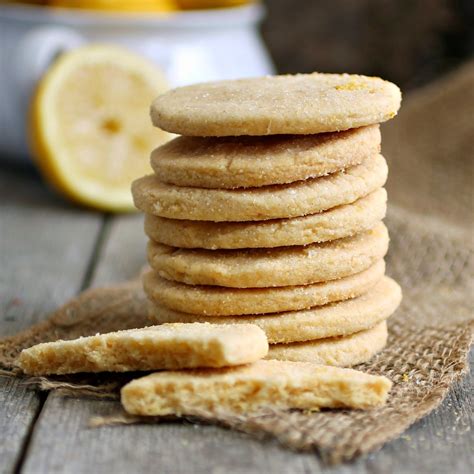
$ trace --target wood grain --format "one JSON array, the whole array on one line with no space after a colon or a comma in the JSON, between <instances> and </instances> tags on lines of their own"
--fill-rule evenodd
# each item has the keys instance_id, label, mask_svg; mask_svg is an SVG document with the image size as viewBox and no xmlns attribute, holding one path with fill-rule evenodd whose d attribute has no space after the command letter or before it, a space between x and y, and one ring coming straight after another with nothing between
<instances>
[{"instance_id":1,"label":"wood grain","mask_svg":"<svg viewBox=\"0 0 474 474\"><path fill-rule=\"evenodd\" d=\"M10 377L4 377L0 376L0 437L1 441L0 446L0 473L5 474L14 470L16 464L20 461L21 453L26 442L29 431L39 411L41 403L39 395L21 385L18 380Z\"/></svg>"},{"instance_id":2,"label":"wood grain","mask_svg":"<svg viewBox=\"0 0 474 474\"><path fill-rule=\"evenodd\" d=\"M139 214L132 214L108 219L105 228L103 245L100 250L97 263L94 274L92 275L91 286L104 286L112 284L116 282L122 282L137 277L144 266L146 262L146 240L143 229L143 216Z\"/></svg>"},{"instance_id":3,"label":"wood grain","mask_svg":"<svg viewBox=\"0 0 474 474\"><path fill-rule=\"evenodd\" d=\"M27 169L0 170L0 267L2 271L0 275L0 336L10 335L40 320L79 290L101 227L101 216L71 208L45 188L36 175ZM17 463L30 429L41 405L39 396L25 387L19 381L6 377L0 377L0 430L2 442L0 442L0 472L11 472Z\"/></svg>"},{"instance_id":4,"label":"wood grain","mask_svg":"<svg viewBox=\"0 0 474 474\"><path fill-rule=\"evenodd\" d=\"M137 473L153 472L166 473L219 472L235 472L253 472L252 468L259 466L267 473L271 467L276 472L303 472L300 457L289 454L274 445L265 445L265 449L256 441L239 434L225 431L213 426L197 427L179 423L172 424L117 427L87 428L89 418L97 415L106 416L112 414L119 408L116 402L68 399L53 394L48 400L32 441L32 448L24 466L23 473L50 473L63 472L86 473L94 472Z\"/></svg>"}]
</instances>

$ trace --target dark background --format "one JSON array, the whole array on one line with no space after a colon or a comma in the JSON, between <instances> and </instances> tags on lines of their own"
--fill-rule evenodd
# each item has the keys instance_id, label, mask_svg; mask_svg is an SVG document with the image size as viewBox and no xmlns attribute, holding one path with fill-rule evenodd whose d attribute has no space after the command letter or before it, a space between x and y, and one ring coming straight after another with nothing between
<instances>
[{"instance_id":1,"label":"dark background","mask_svg":"<svg viewBox=\"0 0 474 474\"><path fill-rule=\"evenodd\" d=\"M266 0L267 17L262 26L262 32L279 73L310 72L314 71L359 73L380 76L396 83L405 90L421 85L450 70L474 55L474 0Z\"/></svg>"}]
</instances>

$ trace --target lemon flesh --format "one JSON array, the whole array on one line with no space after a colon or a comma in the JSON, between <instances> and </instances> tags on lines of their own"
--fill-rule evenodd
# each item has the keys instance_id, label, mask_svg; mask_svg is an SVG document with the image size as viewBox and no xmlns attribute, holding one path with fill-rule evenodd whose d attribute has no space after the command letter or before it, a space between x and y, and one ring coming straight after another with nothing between
<instances>
[{"instance_id":1,"label":"lemon flesh","mask_svg":"<svg viewBox=\"0 0 474 474\"><path fill-rule=\"evenodd\" d=\"M175 10L179 8L174 0L136 0L132 1L128 0L49 0L48 5L55 7L95 10L134 12L142 12L146 11L155 12L167 12Z\"/></svg>"},{"instance_id":2,"label":"lemon flesh","mask_svg":"<svg viewBox=\"0 0 474 474\"><path fill-rule=\"evenodd\" d=\"M177 0L177 4L183 9L188 10L201 9L224 8L240 6L249 3L253 3L257 0Z\"/></svg>"},{"instance_id":3,"label":"lemon flesh","mask_svg":"<svg viewBox=\"0 0 474 474\"><path fill-rule=\"evenodd\" d=\"M150 172L149 155L152 150L168 139L170 135L152 126L149 117L149 105L156 96L168 89L162 74L158 68L144 59L120 48L104 46L89 46L66 53L59 58L40 82L32 104L31 124L32 150L44 178L60 192L77 202L103 210L112 211L128 211L134 209L130 189L133 180Z\"/></svg>"}]
</instances>

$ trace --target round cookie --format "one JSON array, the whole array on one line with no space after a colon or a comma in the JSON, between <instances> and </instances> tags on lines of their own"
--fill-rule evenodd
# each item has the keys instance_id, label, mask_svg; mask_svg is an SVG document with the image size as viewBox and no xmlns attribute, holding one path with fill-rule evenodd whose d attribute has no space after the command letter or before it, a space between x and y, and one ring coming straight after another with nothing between
<instances>
[{"instance_id":1,"label":"round cookie","mask_svg":"<svg viewBox=\"0 0 474 474\"><path fill-rule=\"evenodd\" d=\"M151 164L156 174L162 182L183 186L229 189L244 187L256 187L275 184L283 184L326 175L360 163L366 159L379 153L381 140L379 126L375 125L341 132L313 135L284 135L261 137L234 137L212 138L180 136L155 149L151 156Z\"/></svg>"},{"instance_id":2,"label":"round cookie","mask_svg":"<svg viewBox=\"0 0 474 474\"><path fill-rule=\"evenodd\" d=\"M344 336L368 329L387 319L397 308L401 300L401 289L395 281L387 277L383 277L381 281L366 293L356 298L299 311L275 313L267 315L233 316L223 317L201 316L174 311L162 305L151 303L149 317L155 323L180 322L208 322L216 324L240 324L244 323L257 324L266 334L270 344L298 342L338 336Z\"/></svg>"},{"instance_id":3,"label":"round cookie","mask_svg":"<svg viewBox=\"0 0 474 474\"><path fill-rule=\"evenodd\" d=\"M181 187L163 183L154 175L146 176L135 181L132 185L132 192L136 207L146 213L168 218L213 221L249 221L296 217L312 214L345 204L351 203L383 186L386 180L388 171L385 159L380 155L375 155L360 164L330 175L284 185L276 185L253 188L227 190L223 189L209 189L190 187Z\"/></svg>"},{"instance_id":4,"label":"round cookie","mask_svg":"<svg viewBox=\"0 0 474 474\"><path fill-rule=\"evenodd\" d=\"M339 239L365 231L374 227L376 223L385 217L387 194L384 188L380 188L350 204L339 206L320 213L294 218L244 222L215 222L171 219L145 214L145 233L154 241L168 245L183 248L226 249L253 248L269 248L285 246L303 245Z\"/></svg>"},{"instance_id":5,"label":"round cookie","mask_svg":"<svg viewBox=\"0 0 474 474\"><path fill-rule=\"evenodd\" d=\"M168 246L150 241L148 245L148 260L151 266L163 278L193 285L213 285L238 288L254 288L303 285L340 278L360 272L368 268L383 257L387 253L389 239L387 230L382 222L371 230L350 237L320 244L269 249L216 250L194 249L182 249Z\"/></svg>"},{"instance_id":6,"label":"round cookie","mask_svg":"<svg viewBox=\"0 0 474 474\"><path fill-rule=\"evenodd\" d=\"M384 260L380 260L366 270L350 276L334 280L309 285L267 288L233 288L213 286L188 285L167 280L160 277L153 271L146 273L143 278L144 290L150 300L174 310L198 315L221 316L272 313L286 311L292 311L304 309L360 296L374 286L384 275L385 267Z\"/></svg>"},{"instance_id":7,"label":"round cookie","mask_svg":"<svg viewBox=\"0 0 474 474\"><path fill-rule=\"evenodd\" d=\"M388 335L386 320L372 328L346 336L328 338L310 341L285 344L274 344L270 345L269 352L266 358L271 359L308 362L325 365L329 365L343 367L348 367L368 361L385 347Z\"/></svg>"},{"instance_id":8,"label":"round cookie","mask_svg":"<svg viewBox=\"0 0 474 474\"><path fill-rule=\"evenodd\" d=\"M397 86L380 78L357 75L312 73L308 74L273 76L203 83L174 89L158 97L152 104L151 113L153 124L167 131L186 136L232 136L249 135L258 136L280 134L313 134L345 130L382 122L394 118L400 106L401 94Z\"/></svg>"}]
</instances>

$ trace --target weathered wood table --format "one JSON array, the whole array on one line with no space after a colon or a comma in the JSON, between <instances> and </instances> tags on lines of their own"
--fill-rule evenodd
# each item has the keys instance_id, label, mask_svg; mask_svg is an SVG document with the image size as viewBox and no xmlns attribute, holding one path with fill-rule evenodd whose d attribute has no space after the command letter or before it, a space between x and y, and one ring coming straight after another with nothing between
<instances>
[{"instance_id":1,"label":"weathered wood table","mask_svg":"<svg viewBox=\"0 0 474 474\"><path fill-rule=\"evenodd\" d=\"M314 453L299 454L291 452L270 441L262 442L241 434L212 426L196 426L184 423L88 428L87 424L91 416L112 414L117 408L116 402L65 398L53 393L38 393L30 391L17 380L0 376L0 472L43 473L188 473L307 473L311 472L424 473L474 473L474 434L472 429L472 375L456 386L439 409L413 426L401 438L386 445L381 451L354 463L333 468L324 468ZM136 215L115 217L78 209L68 205L45 188L36 174L30 169L1 167L0 172L0 332L2 336L10 335L40 320L73 295L90 286L103 285L134 276L144 262L144 241L141 217Z\"/></svg>"}]
</instances>

